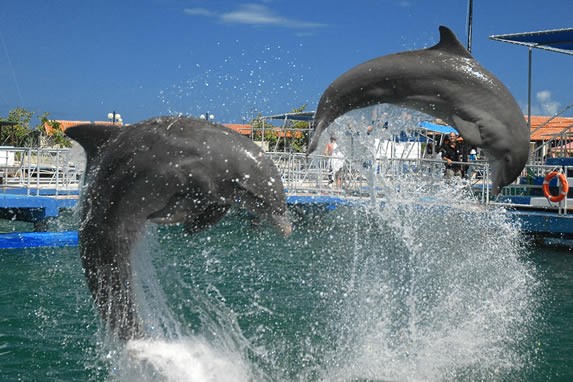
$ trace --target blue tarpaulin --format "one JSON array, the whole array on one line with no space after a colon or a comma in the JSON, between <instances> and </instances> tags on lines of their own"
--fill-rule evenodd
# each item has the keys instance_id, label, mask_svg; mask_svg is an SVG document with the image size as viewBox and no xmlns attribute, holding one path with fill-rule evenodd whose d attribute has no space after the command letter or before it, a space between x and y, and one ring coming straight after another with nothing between
<instances>
[{"instance_id":1,"label":"blue tarpaulin","mask_svg":"<svg viewBox=\"0 0 573 382\"><path fill-rule=\"evenodd\" d=\"M541 49L559 52L560 53L573 54L573 28L567 28L563 29L546 30L542 31L518 33L512 34L496 35L490 36L490 39L505 42Z\"/></svg>"},{"instance_id":2,"label":"blue tarpaulin","mask_svg":"<svg viewBox=\"0 0 573 382\"><path fill-rule=\"evenodd\" d=\"M448 134L452 132L458 134L457 130L449 125L445 125L437 124L427 121L423 121L419 123L419 126L427 130L443 134Z\"/></svg>"}]
</instances>

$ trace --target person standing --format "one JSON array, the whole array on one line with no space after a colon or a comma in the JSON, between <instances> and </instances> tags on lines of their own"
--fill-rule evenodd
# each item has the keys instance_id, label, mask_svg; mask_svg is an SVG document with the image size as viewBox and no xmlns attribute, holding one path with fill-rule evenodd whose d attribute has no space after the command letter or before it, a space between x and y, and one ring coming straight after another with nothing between
<instances>
[{"instance_id":1,"label":"person standing","mask_svg":"<svg viewBox=\"0 0 573 382\"><path fill-rule=\"evenodd\" d=\"M343 153L339 150L338 145L334 136L331 136L330 141L327 145L325 149L324 155L329 156L329 185L335 181L336 181L336 186L340 189L342 182L342 174L341 174L344 163Z\"/></svg>"},{"instance_id":2,"label":"person standing","mask_svg":"<svg viewBox=\"0 0 573 382\"><path fill-rule=\"evenodd\" d=\"M462 176L460 160L461 162L461 153L457 141L457 135L454 133L450 133L449 137L442 148L442 158L445 162L445 178L451 178L455 176Z\"/></svg>"},{"instance_id":3,"label":"person standing","mask_svg":"<svg viewBox=\"0 0 573 382\"><path fill-rule=\"evenodd\" d=\"M466 176L467 178L471 180L473 178L474 174L476 171L475 167L475 163L477 160L477 152L475 148L472 148L469 153L468 158L470 165L468 166L468 170Z\"/></svg>"}]
</instances>

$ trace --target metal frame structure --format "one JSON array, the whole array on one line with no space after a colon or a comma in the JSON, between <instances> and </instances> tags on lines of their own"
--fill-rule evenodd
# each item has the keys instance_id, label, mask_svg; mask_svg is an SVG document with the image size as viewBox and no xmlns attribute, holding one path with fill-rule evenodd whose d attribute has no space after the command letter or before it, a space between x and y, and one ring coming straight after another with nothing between
<instances>
[{"instance_id":1,"label":"metal frame structure","mask_svg":"<svg viewBox=\"0 0 573 382\"><path fill-rule=\"evenodd\" d=\"M531 129L531 105L532 61L532 52L533 48L573 55L573 28L559 29L520 33L499 35L493 35L489 37L492 40L527 46L528 50L528 124Z\"/></svg>"}]
</instances>

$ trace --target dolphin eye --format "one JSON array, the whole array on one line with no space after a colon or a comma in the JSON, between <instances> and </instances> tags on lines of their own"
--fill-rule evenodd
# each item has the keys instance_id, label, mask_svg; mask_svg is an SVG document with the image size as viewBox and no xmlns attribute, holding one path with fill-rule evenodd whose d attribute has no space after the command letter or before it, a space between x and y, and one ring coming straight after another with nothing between
<instances>
[{"instance_id":1,"label":"dolphin eye","mask_svg":"<svg viewBox=\"0 0 573 382\"><path fill-rule=\"evenodd\" d=\"M507 164L511 164L513 160L512 159L511 155L509 153L504 156L504 159Z\"/></svg>"}]
</instances>

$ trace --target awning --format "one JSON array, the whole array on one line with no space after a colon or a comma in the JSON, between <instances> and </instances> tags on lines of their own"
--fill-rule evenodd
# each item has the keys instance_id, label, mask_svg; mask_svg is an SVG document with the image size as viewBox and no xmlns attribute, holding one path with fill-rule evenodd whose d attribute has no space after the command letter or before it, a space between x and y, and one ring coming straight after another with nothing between
<instances>
[{"instance_id":1,"label":"awning","mask_svg":"<svg viewBox=\"0 0 573 382\"><path fill-rule=\"evenodd\" d=\"M528 79L528 124L531 128L531 96L532 72L532 48L547 50L560 53L573 54L573 28L568 28L564 29L558 29L533 32L499 35L490 36L490 39L526 46L529 48Z\"/></svg>"},{"instance_id":2,"label":"awning","mask_svg":"<svg viewBox=\"0 0 573 382\"><path fill-rule=\"evenodd\" d=\"M4 120L0 120L0 127L5 126L13 126L18 124L18 122L14 121Z\"/></svg>"},{"instance_id":3,"label":"awning","mask_svg":"<svg viewBox=\"0 0 573 382\"><path fill-rule=\"evenodd\" d=\"M559 52L573 55L573 28L568 28L564 29L559 29L520 33L500 35L491 35L489 39L505 42L541 49Z\"/></svg>"},{"instance_id":4,"label":"awning","mask_svg":"<svg viewBox=\"0 0 573 382\"><path fill-rule=\"evenodd\" d=\"M458 134L457 130L449 125L445 125L437 124L427 121L423 121L419 123L420 127L427 130L443 134L448 134L452 132Z\"/></svg>"},{"instance_id":5,"label":"awning","mask_svg":"<svg viewBox=\"0 0 573 382\"><path fill-rule=\"evenodd\" d=\"M314 117L315 112L313 111L310 111L306 112L297 112L287 113L269 116L261 117L264 119L287 120L286 119L290 120L299 121L312 121Z\"/></svg>"}]
</instances>

